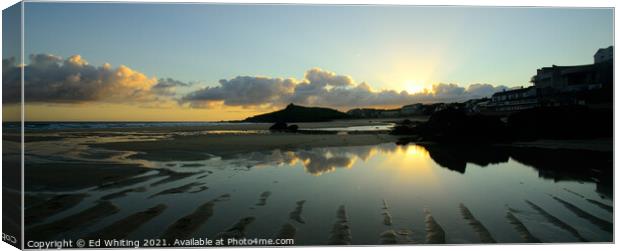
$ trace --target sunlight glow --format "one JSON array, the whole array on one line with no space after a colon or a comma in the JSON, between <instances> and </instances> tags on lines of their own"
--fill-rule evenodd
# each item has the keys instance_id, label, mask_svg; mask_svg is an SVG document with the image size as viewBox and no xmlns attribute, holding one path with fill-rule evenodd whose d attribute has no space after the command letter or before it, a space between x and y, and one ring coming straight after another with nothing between
<instances>
[{"instance_id":1,"label":"sunlight glow","mask_svg":"<svg viewBox=\"0 0 620 251\"><path fill-rule=\"evenodd\" d=\"M388 157L382 165L390 168L397 167L397 169L390 169L393 171L398 171L401 175L397 176L404 181L409 182L413 179L423 182L433 182L436 178L433 169L432 161L427 150L421 146L415 145L405 145L396 150L404 154L398 154Z\"/></svg>"},{"instance_id":2,"label":"sunlight glow","mask_svg":"<svg viewBox=\"0 0 620 251\"><path fill-rule=\"evenodd\" d=\"M406 80L403 85L406 91L411 94L422 93L427 93L432 92L432 86L427 84L423 81L419 80Z\"/></svg>"},{"instance_id":3,"label":"sunlight glow","mask_svg":"<svg viewBox=\"0 0 620 251\"><path fill-rule=\"evenodd\" d=\"M406 149L405 151L407 155L412 157L413 158L425 158L429 157L429 152L423 147L416 145L409 145Z\"/></svg>"}]
</instances>

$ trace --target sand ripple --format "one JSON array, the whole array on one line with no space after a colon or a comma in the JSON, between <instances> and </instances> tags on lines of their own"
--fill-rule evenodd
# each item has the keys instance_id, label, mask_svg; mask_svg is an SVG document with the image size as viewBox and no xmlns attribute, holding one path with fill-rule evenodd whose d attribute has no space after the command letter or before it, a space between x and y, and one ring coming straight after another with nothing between
<instances>
[{"instance_id":1,"label":"sand ripple","mask_svg":"<svg viewBox=\"0 0 620 251\"><path fill-rule=\"evenodd\" d=\"M484 243L496 243L495 239L492 236L483 224L478 220L474 217L474 216L465 205L461 203L459 206L462 215L464 219L468 221L468 223L474 230L479 236L481 242Z\"/></svg>"},{"instance_id":2,"label":"sand ripple","mask_svg":"<svg viewBox=\"0 0 620 251\"><path fill-rule=\"evenodd\" d=\"M346 206L342 205L338 208L337 215L337 220L334 224L332 228L330 238L329 236L328 244L333 245L350 245L352 240L350 228L348 224L348 219L345 207Z\"/></svg>"},{"instance_id":3,"label":"sand ripple","mask_svg":"<svg viewBox=\"0 0 620 251\"><path fill-rule=\"evenodd\" d=\"M435 220L428 209L425 209L425 214L426 214L425 218L426 236L426 243L429 244L444 244L445 242L445 232L443 229Z\"/></svg>"}]
</instances>

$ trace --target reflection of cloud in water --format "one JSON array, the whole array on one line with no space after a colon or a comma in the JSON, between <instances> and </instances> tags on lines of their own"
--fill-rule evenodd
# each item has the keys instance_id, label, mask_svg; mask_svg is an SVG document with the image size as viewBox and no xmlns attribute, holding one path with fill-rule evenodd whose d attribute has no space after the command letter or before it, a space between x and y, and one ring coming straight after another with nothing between
<instances>
[{"instance_id":1,"label":"reflection of cloud in water","mask_svg":"<svg viewBox=\"0 0 620 251\"><path fill-rule=\"evenodd\" d=\"M323 151L315 152L307 151L303 151L296 153L297 157L301 160L304 166L306 171L314 175L321 175L321 174L334 171L337 168L351 168L355 161L352 157L344 155L334 155L328 150L323 149Z\"/></svg>"},{"instance_id":2,"label":"reflection of cloud in water","mask_svg":"<svg viewBox=\"0 0 620 251\"><path fill-rule=\"evenodd\" d=\"M489 166L507 162L511 159L524 165L532 167L538 171L541 178L563 181L565 180L596 183L598 192L609 197L612 183L611 175L612 159L610 153L601 153L573 150L556 150L490 146L458 145L399 145L387 143L378 145L339 147L331 147L291 150L277 150L251 153L239 155L234 159L230 159L229 163L245 167L276 166L295 166L300 163L308 174L320 175L340 169L354 168L356 161L367 162L375 156L383 154L389 156L381 166L390 167L399 166L401 171L406 171L400 176L405 177L412 175L420 176L427 171L421 167L432 167L425 161L430 160L440 166L464 174L470 163L480 167ZM405 156L393 153L406 153Z\"/></svg>"},{"instance_id":3,"label":"reflection of cloud in water","mask_svg":"<svg viewBox=\"0 0 620 251\"><path fill-rule=\"evenodd\" d=\"M275 165L282 166L293 166L300 162L303 165L306 172L315 175L320 175L334 171L338 168L352 168L357 160L367 161L378 153L389 153L397 151L400 147L394 144L382 144L378 145L345 147L332 147L292 150L283 151L281 150L275 150L268 152L257 152L235 156L238 158L235 162L239 164L244 161L246 166L271 166Z\"/></svg>"}]
</instances>

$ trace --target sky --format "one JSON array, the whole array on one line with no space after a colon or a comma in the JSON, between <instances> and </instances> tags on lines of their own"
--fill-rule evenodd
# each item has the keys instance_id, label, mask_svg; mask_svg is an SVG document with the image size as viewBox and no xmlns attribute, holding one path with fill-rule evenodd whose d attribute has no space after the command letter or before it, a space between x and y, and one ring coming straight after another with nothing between
<instances>
[{"instance_id":1,"label":"sky","mask_svg":"<svg viewBox=\"0 0 620 251\"><path fill-rule=\"evenodd\" d=\"M489 96L496 91L528 85L537 68L553 65L575 65L592 63L596 49L613 45L613 10L609 8L518 8L472 7L373 6L274 5L62 3L25 3L25 36L26 120L100 120L213 121L237 119L280 108L291 102L303 105L328 106L344 111L358 107L391 108L413 103L452 102ZM3 50L3 66L8 60L14 51Z\"/></svg>"}]
</instances>

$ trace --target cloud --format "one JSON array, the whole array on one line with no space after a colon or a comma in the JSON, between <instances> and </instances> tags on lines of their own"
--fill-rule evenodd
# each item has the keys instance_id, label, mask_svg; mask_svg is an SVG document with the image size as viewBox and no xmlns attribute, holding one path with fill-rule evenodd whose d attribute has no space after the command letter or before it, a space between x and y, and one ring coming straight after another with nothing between
<instances>
[{"instance_id":1,"label":"cloud","mask_svg":"<svg viewBox=\"0 0 620 251\"><path fill-rule=\"evenodd\" d=\"M79 55L74 55L65 59L61 57L49 54L34 54L29 57L30 63L24 67L24 86L26 102L52 103L116 102L134 103L163 102L166 98L161 97L174 95L174 87L186 84L172 79L159 79L149 76L123 65L115 68L106 63L101 66L90 65L86 60ZM13 77L19 74L20 69L13 60L3 60L3 82L13 86L19 86L19 78ZM17 98L9 101L18 102Z\"/></svg>"},{"instance_id":2,"label":"cloud","mask_svg":"<svg viewBox=\"0 0 620 251\"><path fill-rule=\"evenodd\" d=\"M458 102L476 98L489 97L494 93L508 88L504 86L495 86L488 84L474 84L464 87L454 84L446 84L442 83L433 85L432 89L419 93L409 93L405 91L385 90L375 91L365 82L357 83L349 76L336 74L332 72L313 67L305 73L305 79L301 80L277 78L244 76L234 78L230 80L219 80L219 86L205 88L188 94L179 101L183 104L188 102L191 107L208 107L212 104L219 102L231 106L280 106L291 102L297 104L343 108L400 106L420 102L426 103L439 102Z\"/></svg>"},{"instance_id":3,"label":"cloud","mask_svg":"<svg viewBox=\"0 0 620 251\"><path fill-rule=\"evenodd\" d=\"M258 106L266 104L278 104L286 100L293 92L297 80L291 79L260 77L239 76L232 79L219 81L219 86L213 87L206 87L188 94L181 99L181 103L189 103L193 107L207 107L214 102L222 102L226 105L233 106Z\"/></svg>"},{"instance_id":4,"label":"cloud","mask_svg":"<svg viewBox=\"0 0 620 251\"><path fill-rule=\"evenodd\" d=\"M175 96L176 94L176 88L179 87L188 87L194 84L195 83L187 83L183 82L170 78L161 78L157 81L159 82L150 88L155 93L159 95L166 96Z\"/></svg>"},{"instance_id":5,"label":"cloud","mask_svg":"<svg viewBox=\"0 0 620 251\"><path fill-rule=\"evenodd\" d=\"M317 68L312 68L306 72L305 77L310 83L314 85L323 87L327 86L340 87L344 87L354 85L353 80L350 76L342 75L338 75L333 72L328 71Z\"/></svg>"},{"instance_id":6,"label":"cloud","mask_svg":"<svg viewBox=\"0 0 620 251\"><path fill-rule=\"evenodd\" d=\"M21 88L20 84L21 78L21 70L17 63L15 57L4 59L2 61L2 100L3 104L7 104L20 102L21 94Z\"/></svg>"},{"instance_id":7,"label":"cloud","mask_svg":"<svg viewBox=\"0 0 620 251\"><path fill-rule=\"evenodd\" d=\"M317 176L336 171L336 170L352 168L357 161L367 161L373 157L376 153L391 153L399 150L403 150L402 146L394 144L385 144L383 145L360 146L353 148L315 148L311 149L283 150L276 149L270 152L256 152L234 156L235 161L235 165L244 166L250 165L257 166L279 166L283 165L292 166L299 164L303 165L304 170L309 174Z\"/></svg>"},{"instance_id":8,"label":"cloud","mask_svg":"<svg viewBox=\"0 0 620 251\"><path fill-rule=\"evenodd\" d=\"M313 67L304 73L304 79L284 78L257 76L238 76L231 79L221 79L216 86L208 86L182 95L177 92L179 88L188 88L196 84L192 82L184 82L170 78L158 78L144 74L124 65L113 67L107 63L100 66L91 65L78 54L65 58L49 54L34 54L29 57L29 64L24 66L25 78L25 94L26 102L44 103L77 103L96 102L127 103L147 107L180 106L184 107L207 108L217 105L262 109L266 107L280 107L289 103L347 109L361 107L395 107L414 103L451 102L465 101L474 98L490 97L493 93L509 88L505 86L496 86L488 84L473 84L465 87L454 84L436 84L429 90L419 93L391 90L373 90L369 84L364 82L355 82L352 77ZM3 59L3 99L5 103L17 103L21 94L20 85L21 69L14 58Z\"/></svg>"},{"instance_id":9,"label":"cloud","mask_svg":"<svg viewBox=\"0 0 620 251\"><path fill-rule=\"evenodd\" d=\"M497 92L503 91L509 89L507 86L495 86L488 84L473 84L468 87L467 92L473 97L488 97L492 95Z\"/></svg>"}]
</instances>

